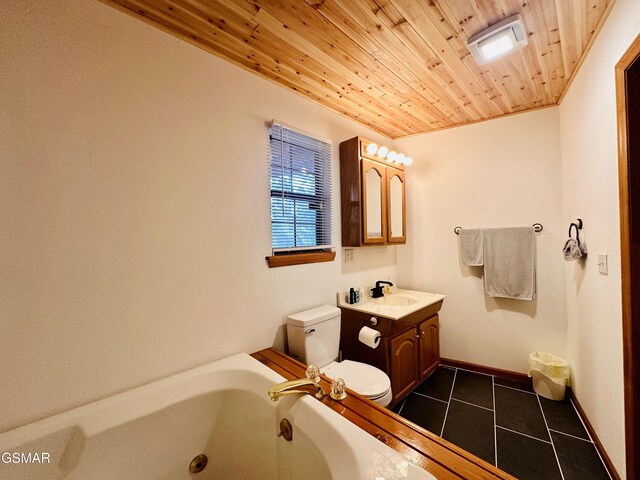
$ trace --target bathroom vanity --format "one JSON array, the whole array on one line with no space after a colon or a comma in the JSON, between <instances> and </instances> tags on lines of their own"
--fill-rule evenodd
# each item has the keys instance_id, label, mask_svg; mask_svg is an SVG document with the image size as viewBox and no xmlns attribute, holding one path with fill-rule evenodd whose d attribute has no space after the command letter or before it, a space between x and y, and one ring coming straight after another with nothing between
<instances>
[{"instance_id":1,"label":"bathroom vanity","mask_svg":"<svg viewBox=\"0 0 640 480\"><path fill-rule=\"evenodd\" d=\"M439 312L442 306L445 295L417 291L396 289L393 294L374 299L368 298L357 304L348 304L342 295L338 294L338 306L342 309L341 322L341 339L340 343L343 359L353 360L370 364L382 370L390 377L393 395L391 407L406 396L439 365ZM380 332L381 338L378 348L372 348L358 341L359 332L365 326Z\"/></svg>"}]
</instances>

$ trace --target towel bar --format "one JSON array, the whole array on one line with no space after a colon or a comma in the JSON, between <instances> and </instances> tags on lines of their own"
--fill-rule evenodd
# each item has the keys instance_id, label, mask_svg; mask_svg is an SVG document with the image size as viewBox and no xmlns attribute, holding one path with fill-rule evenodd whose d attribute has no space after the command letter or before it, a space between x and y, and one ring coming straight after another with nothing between
<instances>
[{"instance_id":1,"label":"towel bar","mask_svg":"<svg viewBox=\"0 0 640 480\"><path fill-rule=\"evenodd\" d=\"M535 223L531 226L533 226L535 232L538 233L542 231L543 229L543 225L539 223ZM459 235L459 233L462 228L463 227L457 226L454 229L454 233L457 235Z\"/></svg>"}]
</instances>

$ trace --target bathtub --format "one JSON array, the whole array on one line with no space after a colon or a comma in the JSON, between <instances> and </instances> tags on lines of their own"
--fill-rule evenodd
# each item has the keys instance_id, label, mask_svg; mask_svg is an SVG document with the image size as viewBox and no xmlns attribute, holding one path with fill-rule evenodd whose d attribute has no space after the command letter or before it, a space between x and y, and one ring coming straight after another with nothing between
<instances>
[{"instance_id":1,"label":"bathtub","mask_svg":"<svg viewBox=\"0 0 640 480\"><path fill-rule=\"evenodd\" d=\"M288 395L273 403L267 396L268 387L285 379L247 354L239 354L0 434L0 479L15 479L136 479L180 479L287 480L370 479L373 471L393 462L405 461L391 449L308 395ZM432 480L436 477L408 462L404 478ZM288 419L294 429L292 442L278 436L280 420ZM209 462L200 473L191 473L189 467L193 458L205 454Z\"/></svg>"}]
</instances>

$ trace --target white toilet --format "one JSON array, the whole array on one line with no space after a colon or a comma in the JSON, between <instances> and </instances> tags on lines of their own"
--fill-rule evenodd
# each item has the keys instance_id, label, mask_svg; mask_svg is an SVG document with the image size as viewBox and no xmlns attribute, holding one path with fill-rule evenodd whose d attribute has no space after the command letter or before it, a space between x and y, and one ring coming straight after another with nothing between
<instances>
[{"instance_id":1,"label":"white toilet","mask_svg":"<svg viewBox=\"0 0 640 480\"><path fill-rule=\"evenodd\" d=\"M334 306L325 305L288 316L287 327L288 343L290 356L308 365L313 364L319 367L321 372L331 378L342 378L348 388L373 401L384 407L391 403L392 395L390 379L383 371L373 366L359 362L347 360L338 362L341 321L341 314L340 309Z\"/></svg>"}]
</instances>

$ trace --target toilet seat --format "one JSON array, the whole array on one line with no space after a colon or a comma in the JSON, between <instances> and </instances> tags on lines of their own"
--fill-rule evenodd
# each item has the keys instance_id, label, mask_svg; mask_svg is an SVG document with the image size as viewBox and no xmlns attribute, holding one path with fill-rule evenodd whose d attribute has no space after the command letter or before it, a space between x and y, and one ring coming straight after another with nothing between
<instances>
[{"instance_id":1,"label":"toilet seat","mask_svg":"<svg viewBox=\"0 0 640 480\"><path fill-rule=\"evenodd\" d=\"M322 369L323 373L331 378L343 378L347 387L373 401L379 400L386 396L390 397L391 385L389 377L381 370L371 365L359 362L349 360L345 360L341 362L331 362Z\"/></svg>"}]
</instances>

